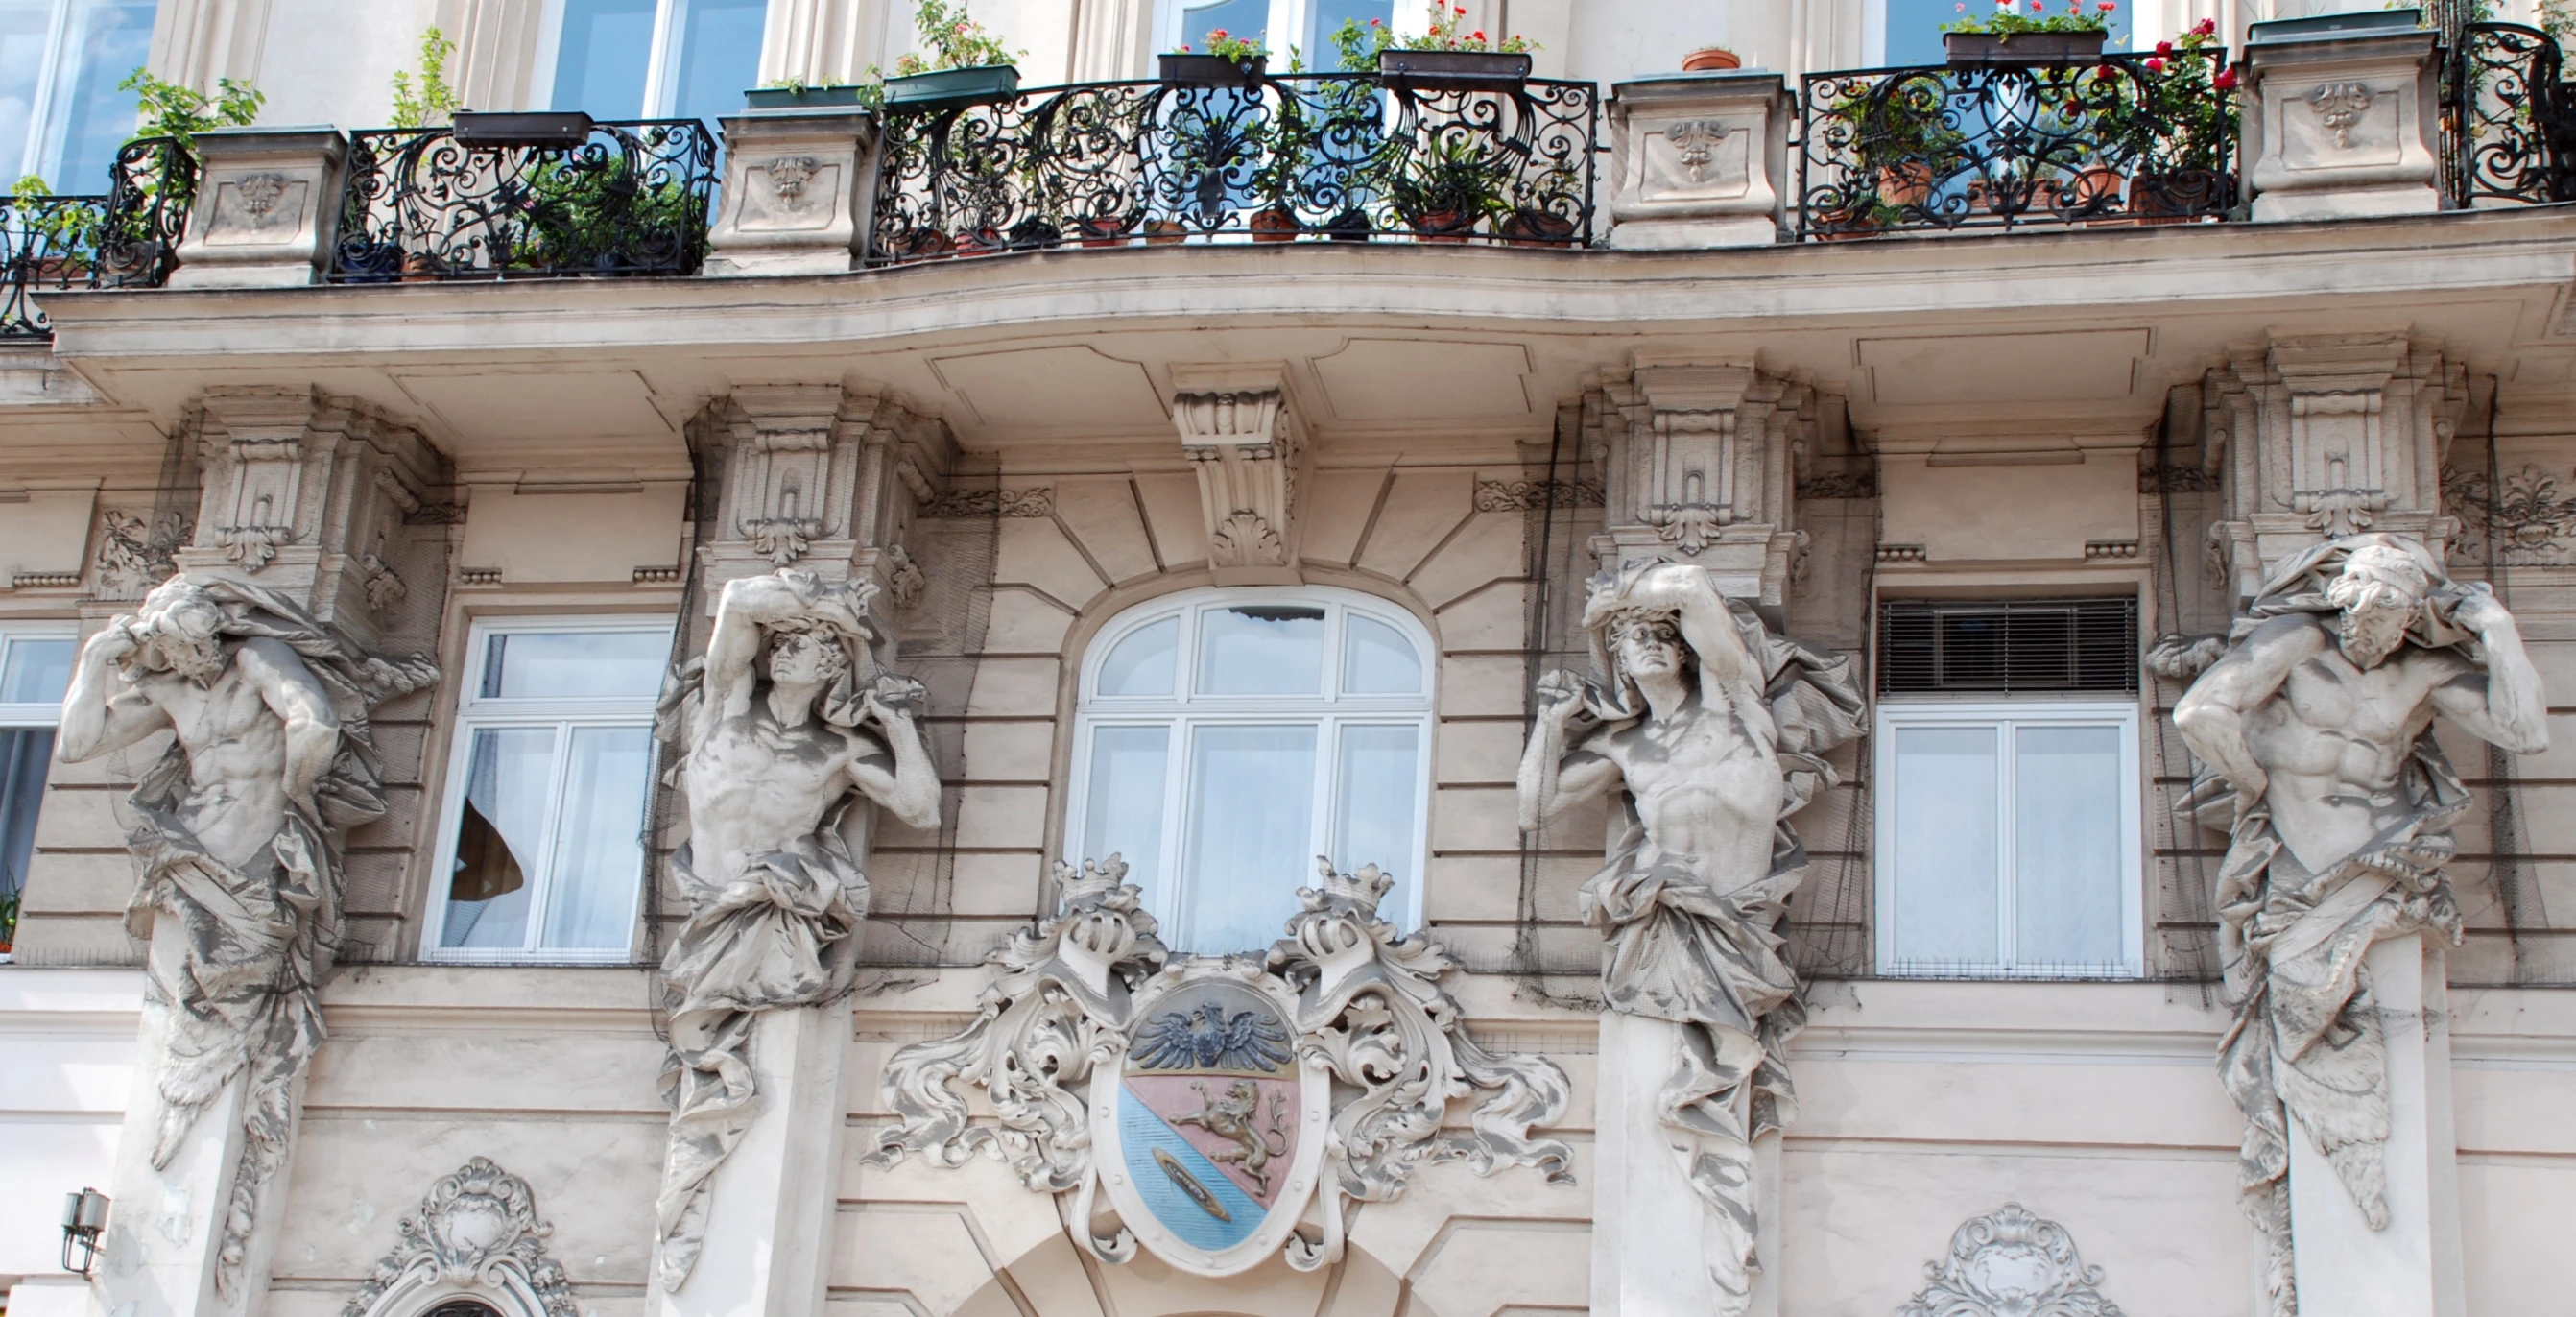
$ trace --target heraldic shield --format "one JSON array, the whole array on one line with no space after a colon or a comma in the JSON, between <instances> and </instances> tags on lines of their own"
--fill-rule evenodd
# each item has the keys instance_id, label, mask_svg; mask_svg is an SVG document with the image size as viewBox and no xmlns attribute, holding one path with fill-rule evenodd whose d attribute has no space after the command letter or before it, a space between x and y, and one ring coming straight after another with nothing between
<instances>
[{"instance_id":1,"label":"heraldic shield","mask_svg":"<svg viewBox=\"0 0 2576 1317\"><path fill-rule=\"evenodd\" d=\"M1282 1247L1316 1189L1330 1114L1331 1076L1298 1057L1295 1003L1270 977L1231 961L1169 969L1149 982L1135 1004L1125 1060L1111 1094L1093 1093L1091 1115L1108 1197L1143 1244L1175 1266L1200 1275L1223 1278L1250 1269Z\"/></svg>"}]
</instances>

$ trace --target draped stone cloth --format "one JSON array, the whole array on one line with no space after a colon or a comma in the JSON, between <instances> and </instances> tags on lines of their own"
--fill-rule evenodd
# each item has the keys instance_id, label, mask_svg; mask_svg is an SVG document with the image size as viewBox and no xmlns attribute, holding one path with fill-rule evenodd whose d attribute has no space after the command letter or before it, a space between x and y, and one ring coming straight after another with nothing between
<instances>
[{"instance_id":1,"label":"draped stone cloth","mask_svg":"<svg viewBox=\"0 0 2576 1317\"><path fill-rule=\"evenodd\" d=\"M2296 1116L2375 1230L2388 1224L2384 1148L2391 1131L2385 1033L2362 959L2373 942L2422 930L2458 942L2461 921L2444 866L2457 849L2448 822L2469 806L2469 793L2428 729L2412 746L2400 779L2409 813L2323 873L2311 872L2286 846L2265 803L2234 816L2232 790L2204 766L2184 806L2203 822L2232 834L2215 892L2224 989L2235 1016L2219 1044L2221 1082L2248 1121L2239 1156L2240 1205L2270 1242L2273 1292L2290 1294L2289 1117ZM2437 587L2448 579L2439 562L2412 542L2392 536L2355 536L2321 545L2285 561L2231 630L2231 645L2271 618L2299 611L2329 617L2340 611L2323 593L2354 547L2383 543L2411 551ZM2427 616L2408 632L2407 642L2421 647L2474 646L2470 637Z\"/></svg>"},{"instance_id":2,"label":"draped stone cloth","mask_svg":"<svg viewBox=\"0 0 2576 1317\"><path fill-rule=\"evenodd\" d=\"M1721 1243L1748 1267L1755 1264L1754 1139L1795 1119L1795 1093L1786 1065L1786 1044L1806 1022L1795 975L1784 957L1788 902L1808 870L1807 853L1786 820L1837 778L1823 754L1859 735L1865 702L1849 661L1772 634L1749 606L1729 599L1730 614L1765 683L1753 696L1769 720L1732 710L1733 732L1777 758L1787 789L1774 829L1771 867L1759 875L1718 872L1701 857L1658 849L1626 797L1620 798L1624 828L1605 865L1581 890L1582 917L1608 939L1601 983L1610 1009L1684 1025L1674 1071L1658 1096L1658 1117L1685 1162L1686 1175L1714 1212ZM1605 735L1648 715L1635 689L1615 677L1585 688L1586 712L1602 720ZM1612 673L1606 624L1594 627L1595 671ZM1563 746L1551 746L1547 763L1561 759Z\"/></svg>"},{"instance_id":3,"label":"draped stone cloth","mask_svg":"<svg viewBox=\"0 0 2576 1317\"><path fill-rule=\"evenodd\" d=\"M855 795L827 813L814 832L754 861L743 873L721 882L697 873L691 845L679 846L671 861L675 880L692 907L663 961L671 1043L660 1082L673 1114L656 1214L663 1288L674 1291L688 1278L704 1245L708 1182L751 1127L760 1107L751 1058L754 1026L763 1011L823 1004L849 991L858 932L869 906L869 885L841 830ZM856 683L844 679L821 703L822 721L833 728L856 728L864 706ZM666 721L696 698L702 671L693 663L664 701Z\"/></svg>"},{"instance_id":4,"label":"draped stone cloth","mask_svg":"<svg viewBox=\"0 0 2576 1317\"><path fill-rule=\"evenodd\" d=\"M282 828L253 861L237 869L211 856L181 821L181 806L190 789L188 751L176 741L142 777L129 802L134 820L126 838L139 880L125 917L130 933L149 940L160 917L177 922L179 955L153 954L148 963L149 990L169 1011L169 1034L157 1084L163 1107L150 1160L165 1170L201 1113L236 1076L248 1072L244 1144L223 1226L217 1284L232 1293L262 1191L285 1159L293 1126L294 1083L325 1036L317 993L339 946L344 879L336 837L386 813L370 735L369 710L388 697L431 685L438 673L425 657L391 660L366 655L284 595L244 582L215 580L200 587L223 609L218 635L230 641L266 637L291 647L329 694L341 729L338 754L316 785L313 810L290 802Z\"/></svg>"}]
</instances>

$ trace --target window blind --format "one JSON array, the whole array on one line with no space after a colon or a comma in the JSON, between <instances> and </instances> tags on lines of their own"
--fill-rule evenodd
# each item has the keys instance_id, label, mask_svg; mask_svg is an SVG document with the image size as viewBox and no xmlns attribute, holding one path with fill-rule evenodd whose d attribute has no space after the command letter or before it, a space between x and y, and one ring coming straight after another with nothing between
<instances>
[{"instance_id":1,"label":"window blind","mask_svg":"<svg viewBox=\"0 0 2576 1317\"><path fill-rule=\"evenodd\" d=\"M2072 693L2136 695L2140 678L2137 600L2130 597L2062 600L1963 601L1955 600L1895 600L1881 603L1877 692L1881 695Z\"/></svg>"}]
</instances>

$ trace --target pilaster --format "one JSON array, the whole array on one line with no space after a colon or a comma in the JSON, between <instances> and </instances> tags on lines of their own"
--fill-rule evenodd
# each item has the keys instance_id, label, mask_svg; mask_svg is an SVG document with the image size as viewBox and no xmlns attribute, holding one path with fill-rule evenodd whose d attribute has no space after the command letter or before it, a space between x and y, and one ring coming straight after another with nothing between
<instances>
[{"instance_id":1,"label":"pilaster","mask_svg":"<svg viewBox=\"0 0 2576 1317\"><path fill-rule=\"evenodd\" d=\"M2245 53L2246 91L2242 151L2253 199L2252 218L2258 222L2331 219L2435 212L2440 206L2439 46L2437 32L2402 26L2313 39L2267 40L2259 30Z\"/></svg>"},{"instance_id":2,"label":"pilaster","mask_svg":"<svg viewBox=\"0 0 2576 1317\"><path fill-rule=\"evenodd\" d=\"M1653 560L1688 562L1708 569L1723 594L1770 606L1780 605L1802 536L1795 526L1794 495L1799 463L1813 448L1815 428L1812 390L1746 365L1639 365L1627 380L1608 383L1586 409L1590 443L1604 476L1605 528L1591 543L1602 568Z\"/></svg>"},{"instance_id":3,"label":"pilaster","mask_svg":"<svg viewBox=\"0 0 2576 1317\"><path fill-rule=\"evenodd\" d=\"M1782 228L1789 120L1793 105L1783 77L1769 72L1678 75L1615 85L1609 111L1614 153L1609 245L1624 248L1702 248L1774 244Z\"/></svg>"},{"instance_id":4,"label":"pilaster","mask_svg":"<svg viewBox=\"0 0 2576 1317\"><path fill-rule=\"evenodd\" d=\"M304 286L318 282L336 244L348 141L337 129L210 131L194 138L203 167L170 286L174 288L234 288Z\"/></svg>"},{"instance_id":5,"label":"pilaster","mask_svg":"<svg viewBox=\"0 0 2576 1317\"><path fill-rule=\"evenodd\" d=\"M2469 397L2465 367L2401 334L2285 338L2236 350L2229 365L2208 375L2203 390L2205 443L2226 490L2225 517L2210 533L2238 600L2251 599L2265 578L2289 556L2331 537L2371 530L2410 534L2441 555L2458 524L2441 510L2440 470Z\"/></svg>"}]
</instances>

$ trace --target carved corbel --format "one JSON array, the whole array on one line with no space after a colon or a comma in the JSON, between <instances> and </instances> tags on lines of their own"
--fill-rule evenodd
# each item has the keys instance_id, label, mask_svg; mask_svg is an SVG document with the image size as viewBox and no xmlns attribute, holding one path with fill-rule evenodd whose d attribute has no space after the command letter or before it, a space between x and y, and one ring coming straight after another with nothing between
<instances>
[{"instance_id":1,"label":"carved corbel","mask_svg":"<svg viewBox=\"0 0 2576 1317\"><path fill-rule=\"evenodd\" d=\"M1184 452L1197 478L1212 567L1223 583L1294 580L1296 504L1301 463L1307 446L1304 428L1277 369L1257 374L1197 372L1177 368L1173 414Z\"/></svg>"},{"instance_id":2,"label":"carved corbel","mask_svg":"<svg viewBox=\"0 0 2576 1317\"><path fill-rule=\"evenodd\" d=\"M1605 567L1658 559L1690 562L1708 568L1728 595L1778 604L1792 574L1799 544L1794 508L1799 465L1815 445L1814 399L1807 387L1746 365L1652 365L1606 386L1586 408L1594 453L1605 474L1606 525L1593 544Z\"/></svg>"},{"instance_id":3,"label":"carved corbel","mask_svg":"<svg viewBox=\"0 0 2576 1317\"><path fill-rule=\"evenodd\" d=\"M871 576L883 588L893 587L903 565L889 556L951 465L952 446L943 427L883 397L828 385L742 385L720 411L719 441L728 453L719 525L706 550L720 580L798 565L834 580Z\"/></svg>"}]
</instances>

